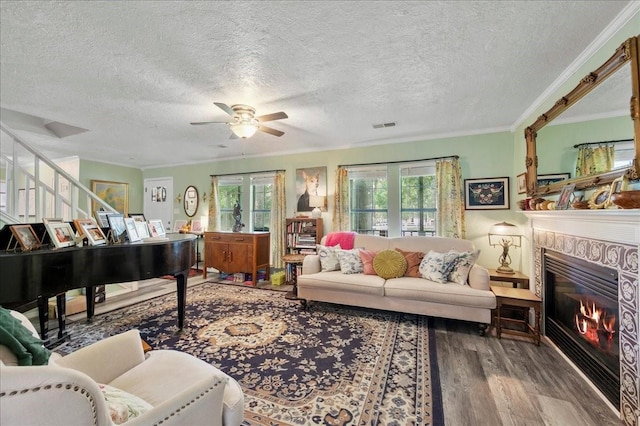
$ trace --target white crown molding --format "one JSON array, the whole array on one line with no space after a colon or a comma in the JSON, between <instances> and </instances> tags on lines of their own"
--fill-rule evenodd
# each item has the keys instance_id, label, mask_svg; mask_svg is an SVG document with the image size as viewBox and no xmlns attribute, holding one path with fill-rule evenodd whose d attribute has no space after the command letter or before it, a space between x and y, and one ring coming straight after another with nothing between
<instances>
[{"instance_id":1,"label":"white crown molding","mask_svg":"<svg viewBox=\"0 0 640 426\"><path fill-rule=\"evenodd\" d=\"M577 70L581 67L597 52L627 23L640 11L640 1L631 1L612 21L587 47L560 75L523 113L513 124L509 129L513 133L521 125L553 94L576 73Z\"/></svg>"}]
</instances>

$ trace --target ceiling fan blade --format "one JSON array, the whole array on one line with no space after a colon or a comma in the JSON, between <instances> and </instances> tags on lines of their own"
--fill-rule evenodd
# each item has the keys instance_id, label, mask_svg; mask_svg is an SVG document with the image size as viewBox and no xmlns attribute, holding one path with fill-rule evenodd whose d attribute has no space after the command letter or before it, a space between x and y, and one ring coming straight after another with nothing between
<instances>
[{"instance_id":1,"label":"ceiling fan blade","mask_svg":"<svg viewBox=\"0 0 640 426\"><path fill-rule=\"evenodd\" d=\"M227 105L223 103L215 102L213 103L224 111L231 116L235 115L234 114L234 111Z\"/></svg>"},{"instance_id":2,"label":"ceiling fan blade","mask_svg":"<svg viewBox=\"0 0 640 426\"><path fill-rule=\"evenodd\" d=\"M284 133L284 132L268 127L264 126L258 126L258 130L279 137L285 134Z\"/></svg>"},{"instance_id":3,"label":"ceiling fan blade","mask_svg":"<svg viewBox=\"0 0 640 426\"><path fill-rule=\"evenodd\" d=\"M264 122L278 120L288 118L288 115L284 112L280 112L274 113L261 116L255 118L260 122Z\"/></svg>"},{"instance_id":4,"label":"ceiling fan blade","mask_svg":"<svg viewBox=\"0 0 640 426\"><path fill-rule=\"evenodd\" d=\"M194 125L202 125L218 123L226 124L226 122L220 121L208 121L206 122L192 122L189 124Z\"/></svg>"}]
</instances>

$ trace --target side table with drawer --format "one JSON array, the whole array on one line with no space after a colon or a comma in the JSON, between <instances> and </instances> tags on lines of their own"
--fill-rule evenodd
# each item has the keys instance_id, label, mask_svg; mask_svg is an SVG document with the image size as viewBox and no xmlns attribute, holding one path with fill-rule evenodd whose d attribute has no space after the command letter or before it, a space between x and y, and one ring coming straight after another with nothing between
<instances>
[{"instance_id":1,"label":"side table with drawer","mask_svg":"<svg viewBox=\"0 0 640 426\"><path fill-rule=\"evenodd\" d=\"M540 343L540 321L542 301L539 297L527 289L518 289L499 286L491 286L491 289L495 295L497 304L495 317L496 333L499 340L502 334L509 334L531 338L538 347ZM511 318L502 316L503 308L512 308L510 307L527 308L534 308L535 316L533 328L528 321L528 314L524 320ZM515 324L523 327L524 331L503 327L503 324Z\"/></svg>"}]
</instances>

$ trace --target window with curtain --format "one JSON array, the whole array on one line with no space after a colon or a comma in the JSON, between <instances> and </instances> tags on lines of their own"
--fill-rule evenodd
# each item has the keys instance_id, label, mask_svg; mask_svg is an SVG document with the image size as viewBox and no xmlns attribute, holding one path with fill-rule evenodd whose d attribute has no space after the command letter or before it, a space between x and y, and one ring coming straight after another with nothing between
<instances>
[{"instance_id":1,"label":"window with curtain","mask_svg":"<svg viewBox=\"0 0 640 426\"><path fill-rule=\"evenodd\" d=\"M635 152L633 140L629 140L631 141L618 143L614 145L614 162L613 169L627 167L631 166L634 158Z\"/></svg>"},{"instance_id":2,"label":"window with curtain","mask_svg":"<svg viewBox=\"0 0 640 426\"><path fill-rule=\"evenodd\" d=\"M223 176L219 178L219 205L221 228L222 231L231 231L235 222L233 216L233 207L236 202L240 203L241 210L242 208L242 194L243 176Z\"/></svg>"},{"instance_id":3,"label":"window with curtain","mask_svg":"<svg viewBox=\"0 0 640 426\"><path fill-rule=\"evenodd\" d=\"M401 232L402 236L409 235L435 235L436 226L437 198L437 189L435 171L435 165L424 165L418 165L406 166L400 168L400 177L401 199L400 205L401 219Z\"/></svg>"},{"instance_id":4,"label":"window with curtain","mask_svg":"<svg viewBox=\"0 0 640 426\"><path fill-rule=\"evenodd\" d=\"M274 185L274 176L251 176L251 196L252 208L251 210L253 231L269 231Z\"/></svg>"},{"instance_id":5,"label":"window with curtain","mask_svg":"<svg viewBox=\"0 0 640 426\"><path fill-rule=\"evenodd\" d=\"M349 168L350 208L350 218L351 230L361 234L370 234L387 236L388 232L388 187L386 166L376 167Z\"/></svg>"}]
</instances>

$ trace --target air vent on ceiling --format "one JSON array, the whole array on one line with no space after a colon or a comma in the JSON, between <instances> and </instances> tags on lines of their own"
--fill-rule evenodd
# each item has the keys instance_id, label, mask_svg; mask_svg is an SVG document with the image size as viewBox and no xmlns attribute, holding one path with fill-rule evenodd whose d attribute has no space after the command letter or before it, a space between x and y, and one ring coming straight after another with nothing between
<instances>
[{"instance_id":1,"label":"air vent on ceiling","mask_svg":"<svg viewBox=\"0 0 640 426\"><path fill-rule=\"evenodd\" d=\"M397 123L395 122L387 122L389 123L374 124L372 125L374 129L386 128L387 127L392 127L396 126Z\"/></svg>"}]
</instances>

